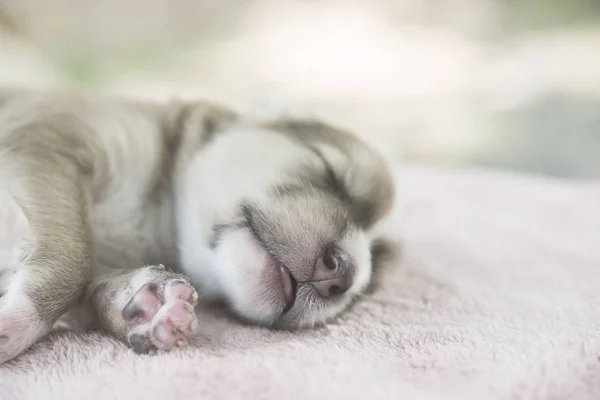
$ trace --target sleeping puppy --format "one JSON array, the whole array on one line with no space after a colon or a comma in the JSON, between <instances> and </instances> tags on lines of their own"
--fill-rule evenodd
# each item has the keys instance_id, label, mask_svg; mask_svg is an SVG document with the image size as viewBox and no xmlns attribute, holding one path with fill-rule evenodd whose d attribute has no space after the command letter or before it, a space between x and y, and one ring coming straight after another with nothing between
<instances>
[{"instance_id":1,"label":"sleeping puppy","mask_svg":"<svg viewBox=\"0 0 600 400\"><path fill-rule=\"evenodd\" d=\"M377 152L352 135L317 120L286 118L255 120L228 108L207 102L157 104L71 94L7 91L0 93L0 303L0 363L16 357L52 329L56 323L70 318L85 327L101 328L128 343L138 353L181 347L197 324L194 308L199 295L225 303L235 316L254 324L283 328L311 327L337 316L368 287L373 272L368 231L391 209L395 191L389 168Z\"/></svg>"}]
</instances>

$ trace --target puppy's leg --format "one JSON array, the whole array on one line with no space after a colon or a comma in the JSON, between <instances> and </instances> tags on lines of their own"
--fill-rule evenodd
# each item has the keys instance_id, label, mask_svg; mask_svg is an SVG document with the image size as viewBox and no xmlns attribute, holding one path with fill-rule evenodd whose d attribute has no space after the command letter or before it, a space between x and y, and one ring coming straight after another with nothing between
<instances>
[{"instance_id":1,"label":"puppy's leg","mask_svg":"<svg viewBox=\"0 0 600 400\"><path fill-rule=\"evenodd\" d=\"M197 324L194 308L198 299L197 293L184 277L168 270L163 266L150 266L131 271L118 273L94 280L88 290L88 296L96 312L101 328L113 334L130 345L138 353L147 353L152 350L168 350L186 344L186 336L193 332Z\"/></svg>"},{"instance_id":2,"label":"puppy's leg","mask_svg":"<svg viewBox=\"0 0 600 400\"><path fill-rule=\"evenodd\" d=\"M25 350L49 331L56 320L71 306L78 301L83 293L90 267L89 234L84 196L77 166L65 157L53 153L48 149L37 151L35 147L28 147L22 137L0 137L0 178L1 189L10 195L11 202L1 206L11 207L25 222L22 237L15 238L13 245L16 257L11 264L4 294L0 299L0 363L10 360ZM0 229L9 229L1 225Z\"/></svg>"}]
</instances>

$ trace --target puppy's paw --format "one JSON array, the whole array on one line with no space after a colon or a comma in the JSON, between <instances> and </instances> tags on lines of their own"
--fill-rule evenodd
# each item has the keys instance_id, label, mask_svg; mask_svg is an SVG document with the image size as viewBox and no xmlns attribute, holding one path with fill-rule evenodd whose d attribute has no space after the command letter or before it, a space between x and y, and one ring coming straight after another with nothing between
<instances>
[{"instance_id":1,"label":"puppy's paw","mask_svg":"<svg viewBox=\"0 0 600 400\"><path fill-rule=\"evenodd\" d=\"M196 290L186 281L178 279L163 281L149 282L140 287L123 309L121 313L122 319L133 325L127 336L128 343L136 353L147 353L153 350L168 350L184 345L188 335L194 331L197 326L197 321L194 308L197 303L198 297Z\"/></svg>"},{"instance_id":2,"label":"puppy's paw","mask_svg":"<svg viewBox=\"0 0 600 400\"><path fill-rule=\"evenodd\" d=\"M22 294L16 295L8 294L0 298L0 364L11 360L19 355L26 350L49 331L50 326L39 319L33 305Z\"/></svg>"}]
</instances>

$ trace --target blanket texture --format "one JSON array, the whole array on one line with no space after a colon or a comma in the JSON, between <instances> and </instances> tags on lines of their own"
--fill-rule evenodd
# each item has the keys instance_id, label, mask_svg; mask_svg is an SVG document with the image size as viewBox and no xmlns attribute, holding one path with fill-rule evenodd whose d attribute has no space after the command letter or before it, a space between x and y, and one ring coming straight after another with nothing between
<instances>
[{"instance_id":1,"label":"blanket texture","mask_svg":"<svg viewBox=\"0 0 600 400\"><path fill-rule=\"evenodd\" d=\"M567 181L486 171L444 171L413 167L396 170L404 214L396 227L404 241L401 260L386 276L379 290L365 297L340 319L322 328L301 332L277 332L238 324L222 312L199 307L200 331L192 346L171 353L148 356L137 355L117 341L98 333L55 333L12 362L0 367L0 400L33 399L265 399L451 399L600 399L600 183Z\"/></svg>"}]
</instances>

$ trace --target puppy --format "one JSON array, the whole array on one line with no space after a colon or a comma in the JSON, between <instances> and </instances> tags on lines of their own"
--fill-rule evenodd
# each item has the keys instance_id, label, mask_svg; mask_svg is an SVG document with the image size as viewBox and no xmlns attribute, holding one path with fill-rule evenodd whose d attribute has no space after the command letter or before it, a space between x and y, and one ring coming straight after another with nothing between
<instances>
[{"instance_id":1,"label":"puppy","mask_svg":"<svg viewBox=\"0 0 600 400\"><path fill-rule=\"evenodd\" d=\"M0 93L0 301L0 363L13 359L50 331L56 323L70 316L83 326L103 329L124 341L138 353L181 347L197 323L194 309L199 293L209 299L225 303L235 316L254 324L283 328L309 327L337 316L368 287L372 275L371 244L367 234L374 224L389 212L396 194L388 166L377 152L351 134L316 120L287 118L256 120L226 107L207 102L159 104L64 93L35 93L7 90Z\"/></svg>"}]
</instances>

